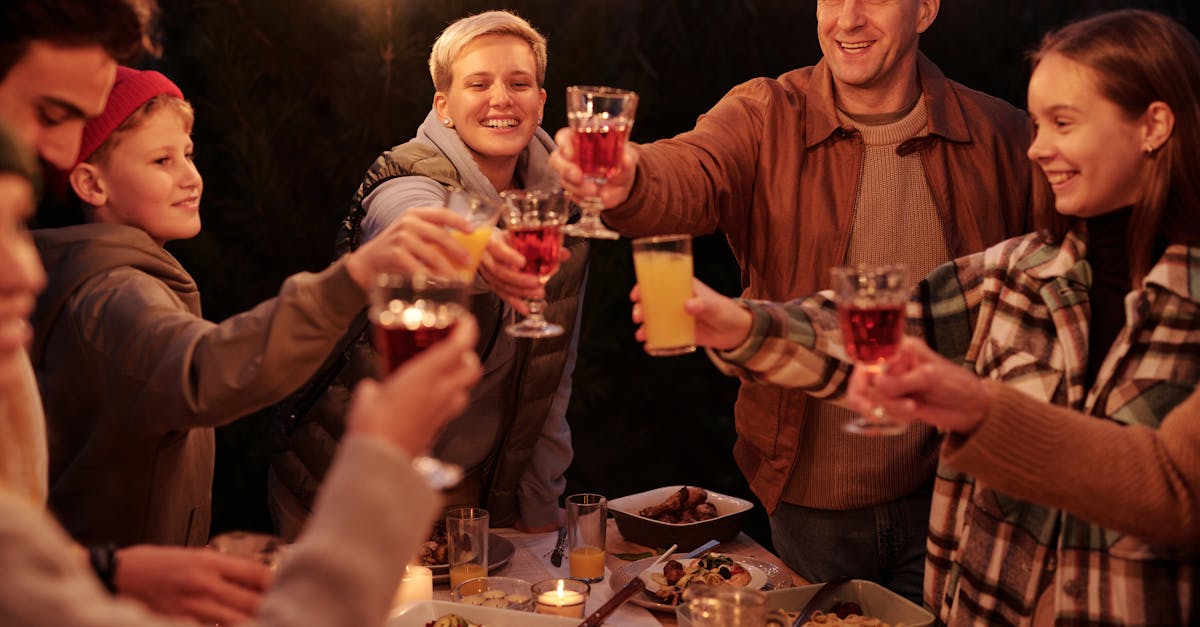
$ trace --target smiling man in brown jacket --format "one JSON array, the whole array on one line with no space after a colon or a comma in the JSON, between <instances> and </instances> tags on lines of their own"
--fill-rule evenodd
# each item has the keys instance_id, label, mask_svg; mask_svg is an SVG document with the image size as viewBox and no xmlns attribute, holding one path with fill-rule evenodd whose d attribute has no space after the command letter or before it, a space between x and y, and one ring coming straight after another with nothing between
<instances>
[{"instance_id":1,"label":"smiling man in brown jacket","mask_svg":"<svg viewBox=\"0 0 1200 627\"><path fill-rule=\"evenodd\" d=\"M628 145L624 170L600 190L584 182L572 159L570 130L559 131L553 164L572 193L600 193L606 204L605 221L626 236L723 231L742 268L743 298L785 301L827 287L830 267L846 264L906 263L917 279L941 263L1026 231L1031 172L1024 153L1029 137L1027 116L1006 103L948 80L918 49L919 37L936 19L940 0L895 0L884 2L817 0L817 30L824 57L817 65L792 71L775 79L757 78L734 88L687 133L647 145ZM913 427L901 436L873 438L844 433L847 410L806 398L804 391L743 382L735 410L737 433L734 456L754 492L769 511L775 550L799 575L816 582L843 575L875 580L920 604L931 487L937 459L938 434L928 427Z\"/></svg>"}]
</instances>

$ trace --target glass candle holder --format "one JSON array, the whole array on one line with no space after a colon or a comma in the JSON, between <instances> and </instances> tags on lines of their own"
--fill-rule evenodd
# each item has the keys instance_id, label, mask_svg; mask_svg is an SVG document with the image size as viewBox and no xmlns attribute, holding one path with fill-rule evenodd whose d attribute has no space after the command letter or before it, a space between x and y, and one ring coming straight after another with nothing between
<instances>
[{"instance_id":1,"label":"glass candle holder","mask_svg":"<svg viewBox=\"0 0 1200 627\"><path fill-rule=\"evenodd\" d=\"M590 586L585 582L574 579L564 579L560 578L540 581L532 586L532 592L536 604L535 609L536 613L554 615L572 618L583 618L587 599L590 591Z\"/></svg>"}]
</instances>

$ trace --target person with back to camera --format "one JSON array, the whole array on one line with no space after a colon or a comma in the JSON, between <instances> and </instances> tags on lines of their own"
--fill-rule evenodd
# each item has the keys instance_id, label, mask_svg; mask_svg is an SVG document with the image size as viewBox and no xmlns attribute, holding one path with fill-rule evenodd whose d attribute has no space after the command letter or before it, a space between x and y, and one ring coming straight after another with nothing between
<instances>
[{"instance_id":1,"label":"person with back to camera","mask_svg":"<svg viewBox=\"0 0 1200 627\"><path fill-rule=\"evenodd\" d=\"M849 400L859 409L873 407L878 396L899 415L946 429L930 521L924 601L945 624L1036 624L1189 625L1200 623L1196 497L1199 486L1194 392L1200 382L1200 266L1200 186L1192 171L1200 156L1200 41L1172 19L1147 11L1123 10L1076 22L1046 35L1034 55L1027 103L1037 130L1027 156L1038 167L1037 231L944 265L926 277L910 299L908 332L924 339L927 349L910 339L891 362L896 371L875 377L856 371ZM704 343L726 371L831 397L845 389L850 372L828 292L783 304L725 299L700 284L687 307L702 320ZM957 374L930 349L967 369Z\"/></svg>"},{"instance_id":2,"label":"person with back to camera","mask_svg":"<svg viewBox=\"0 0 1200 627\"><path fill-rule=\"evenodd\" d=\"M561 526L558 500L565 489L564 473L573 456L566 415L577 348L587 252L587 241L568 243L569 257L544 289L534 276L520 272L524 259L495 232L484 254L470 307L481 326L479 351L486 373L464 415L449 426L433 450L438 457L468 469L463 482L447 494L448 504L487 507L493 527L514 525L528 531L549 531ZM496 202L504 190L557 187L559 178L547 165L553 142L540 127L546 94L543 88L547 59L546 39L523 19L508 11L490 11L456 20L439 35L430 53L429 68L435 90L432 108L412 140L384 152L368 169L339 238L339 253L345 253L396 224L404 224L414 251L448 248L452 240L441 224L427 224L429 216L441 215L448 190L467 190ZM344 410L337 401L345 386L375 361L365 337L350 348L350 362L328 392L318 384L314 392L324 394L293 428L291 415L284 416L290 434L284 448L272 456L271 506L285 538L300 528L329 459ZM518 340L503 331L514 310L527 313L526 297L547 299L546 317L567 330L560 337Z\"/></svg>"},{"instance_id":3,"label":"person with back to camera","mask_svg":"<svg viewBox=\"0 0 1200 627\"><path fill-rule=\"evenodd\" d=\"M214 458L214 429L283 398L310 376L366 302L366 290L380 272L403 270L408 260L398 225L320 273L297 273L285 282L278 297L217 324L200 318L200 299L194 280L162 245L198 234L203 181L192 162L192 110L176 86L160 73L121 67L103 112L86 124L77 161L68 178L88 223L33 232L50 279L35 311L31 356L45 400L50 448L50 505L65 526L78 540L203 545L208 540Z\"/></svg>"},{"instance_id":4,"label":"person with back to camera","mask_svg":"<svg viewBox=\"0 0 1200 627\"><path fill-rule=\"evenodd\" d=\"M29 149L53 168L70 168L77 156L84 122L102 111L113 82L117 59L130 60L154 44L146 35L154 6L150 0L14 0L0 4L0 124L9 126L20 149ZM187 616L203 622L234 622L253 614L271 574L264 565L203 549L145 544L118 547L109 542L92 542L89 547L74 547L115 596L141 601L152 610L166 615ZM45 509L48 489L48 458L45 417L34 372L23 347L2 361L15 370L16 382L0 401L0 484L39 510ZM0 309L16 316L3 325L25 336L31 331L25 322L40 284L30 284L32 278L45 276L31 244L24 235L1 249L11 255L3 262L13 269L0 274ZM23 172L40 185L41 174L31 174Z\"/></svg>"},{"instance_id":5,"label":"person with back to camera","mask_svg":"<svg viewBox=\"0 0 1200 627\"><path fill-rule=\"evenodd\" d=\"M939 0L817 0L817 37L824 57L814 66L794 70L775 79L757 78L736 87L696 122L696 128L673 138L627 148L622 171L600 189L584 181L572 159L571 130L560 130L552 162L569 191L605 200L604 221L626 236L723 231L740 265L744 298L788 300L825 287L831 266L904 262L920 277L940 264L1028 230L1029 166L1023 155L1029 136L1027 116L1006 103L949 80L919 49L920 35L933 25L941 4ZM738 438L732 451L737 465L769 513L773 548L792 569L811 582L846 575L876 581L913 600L920 601L930 497L939 440L935 429L919 425L891 438L867 438L842 432L850 412L797 391L745 380L734 410Z\"/></svg>"}]
</instances>

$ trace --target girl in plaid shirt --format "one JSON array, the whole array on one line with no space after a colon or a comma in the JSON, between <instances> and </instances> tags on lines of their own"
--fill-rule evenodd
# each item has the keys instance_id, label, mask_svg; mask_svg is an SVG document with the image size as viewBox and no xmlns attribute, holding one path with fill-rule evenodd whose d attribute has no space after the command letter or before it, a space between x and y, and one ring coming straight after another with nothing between
<instances>
[{"instance_id":1,"label":"girl in plaid shirt","mask_svg":"<svg viewBox=\"0 0 1200 627\"><path fill-rule=\"evenodd\" d=\"M931 511L924 599L943 623L955 625L1060 624L1197 625L1200 468L1200 397L1170 414L1200 383L1200 186L1192 172L1200 160L1200 42L1177 23L1157 14L1129 9L1100 15L1048 34L1035 54L1027 101L1037 131L1028 156L1042 173L1039 231L944 265L921 282L909 304L909 333L926 341L907 340L883 376L856 375L844 350L831 293L825 292L786 304L730 301L699 284L687 309L697 317L697 339L726 373L803 389L819 397L841 399L863 412L880 400L895 417L925 421L947 430Z\"/></svg>"}]
</instances>

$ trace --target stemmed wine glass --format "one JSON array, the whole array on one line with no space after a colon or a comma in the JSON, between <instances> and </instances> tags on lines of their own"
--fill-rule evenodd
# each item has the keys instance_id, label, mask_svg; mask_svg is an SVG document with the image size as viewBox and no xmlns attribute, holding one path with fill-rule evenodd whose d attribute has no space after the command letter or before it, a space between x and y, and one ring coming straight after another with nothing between
<instances>
[{"instance_id":1,"label":"stemmed wine glass","mask_svg":"<svg viewBox=\"0 0 1200 627\"><path fill-rule=\"evenodd\" d=\"M845 348L857 366L873 373L883 372L888 358L896 352L903 337L906 317L905 305L909 297L909 272L904 265L895 264L879 266L862 265L831 268L831 275ZM858 416L844 426L846 431L866 435L897 435L907 430L907 424L887 417L881 406L877 405L867 416Z\"/></svg>"},{"instance_id":2,"label":"stemmed wine glass","mask_svg":"<svg viewBox=\"0 0 1200 627\"><path fill-rule=\"evenodd\" d=\"M380 371L385 375L394 371L410 359L448 336L460 319L470 315L467 309L467 287L462 277L440 277L418 272L411 275L393 274L380 274L369 293L369 315L373 326L375 348L380 357ZM445 489L458 484L464 473L460 466L425 455L413 458L413 467L433 489Z\"/></svg>"},{"instance_id":3,"label":"stemmed wine glass","mask_svg":"<svg viewBox=\"0 0 1200 627\"><path fill-rule=\"evenodd\" d=\"M525 264L521 271L538 277L543 286L559 268L559 259L563 236L563 227L569 215L567 198L562 191L545 191L509 190L501 193L503 204L503 215L509 244L525 257ZM518 337L541 338L561 335L564 331L562 326L548 322L542 315L546 304L543 299L527 299L530 312L526 319L505 328L509 334Z\"/></svg>"},{"instance_id":4,"label":"stemmed wine glass","mask_svg":"<svg viewBox=\"0 0 1200 627\"><path fill-rule=\"evenodd\" d=\"M567 110L569 125L574 132L573 145L578 163L586 180L597 185L604 185L621 167L624 147L632 128L638 100L637 94L631 91L599 86L572 86L567 88ZM579 200L583 213L579 222L563 229L566 234L579 237L617 240L620 234L605 227L599 218L604 206L599 196L590 196Z\"/></svg>"}]
</instances>

